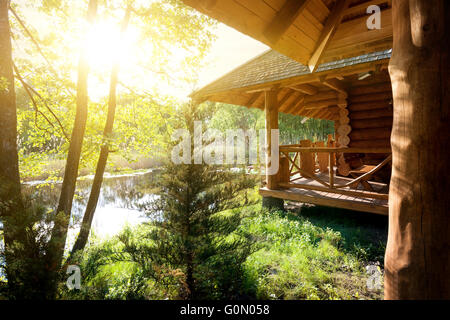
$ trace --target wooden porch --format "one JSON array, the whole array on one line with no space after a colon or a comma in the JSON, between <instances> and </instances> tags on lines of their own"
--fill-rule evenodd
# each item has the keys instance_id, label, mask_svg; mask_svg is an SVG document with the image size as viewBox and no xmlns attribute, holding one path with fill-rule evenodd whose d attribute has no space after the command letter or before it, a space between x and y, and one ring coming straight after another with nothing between
<instances>
[{"instance_id":1,"label":"wooden porch","mask_svg":"<svg viewBox=\"0 0 450 320\"><path fill-rule=\"evenodd\" d=\"M280 146L280 167L279 174L267 175L260 192L263 196L387 215L388 211L388 187L390 175L391 148L390 139L392 127L392 89L386 65L391 54L389 50L336 61L331 64L321 64L315 72L308 72L307 67L273 51L268 51L194 93L190 96L198 103L205 100L220 102L260 109L265 112L266 146L267 155L271 159L272 141L272 130L279 130L279 113L298 115L305 119L312 118L334 121L334 134L329 136L328 141L315 141L301 140L298 144ZM328 164L331 156L332 164Z\"/></svg>"},{"instance_id":2,"label":"wooden porch","mask_svg":"<svg viewBox=\"0 0 450 320\"><path fill-rule=\"evenodd\" d=\"M269 176L270 187L266 186L260 189L260 195L267 197L271 197L294 201L366 212L388 215L388 199L389 187L387 183L373 181L374 176L391 161L390 148L347 148L325 147L301 147L297 145L289 145L287 146L280 146L279 169L276 175ZM353 154L359 153L383 155L384 159L376 165L363 165L357 170L353 170L349 172L353 178L346 177L337 175L339 170L338 160L346 153ZM327 142L332 145L333 141Z\"/></svg>"},{"instance_id":3,"label":"wooden porch","mask_svg":"<svg viewBox=\"0 0 450 320\"><path fill-rule=\"evenodd\" d=\"M259 190L260 196L278 198L285 200L307 203L316 205L334 207L338 208L372 213L384 215L388 215L388 200L374 199L361 197L349 196L329 192L313 190L294 188L279 190L270 190L265 187Z\"/></svg>"}]
</instances>

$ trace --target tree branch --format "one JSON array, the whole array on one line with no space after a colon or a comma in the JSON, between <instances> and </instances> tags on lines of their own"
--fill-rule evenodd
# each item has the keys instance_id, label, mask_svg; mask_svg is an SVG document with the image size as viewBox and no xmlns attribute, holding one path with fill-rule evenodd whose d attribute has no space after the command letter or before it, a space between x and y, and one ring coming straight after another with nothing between
<instances>
[{"instance_id":1,"label":"tree branch","mask_svg":"<svg viewBox=\"0 0 450 320\"><path fill-rule=\"evenodd\" d=\"M47 104L45 100L32 86L25 82L24 78L20 74L16 65L13 63L14 72L15 70L16 77L22 84L24 88L31 100L35 110L35 123L37 128L44 131L49 132L45 129L41 128L37 125L36 118L37 118L36 114L38 113L41 114L48 123L53 127L54 127L53 123L40 111L37 105L36 101L33 96L33 94L37 96L44 104L46 108L52 115L58 123L61 130L67 141L71 141L70 140L64 129L63 125L59 119L53 111Z\"/></svg>"},{"instance_id":2,"label":"tree branch","mask_svg":"<svg viewBox=\"0 0 450 320\"><path fill-rule=\"evenodd\" d=\"M24 23L11 6L9 6L9 10L13 13L14 16L26 33L36 47L38 51L43 58L46 62L51 72L52 72L56 79L60 80L60 79L57 73L52 65L43 52L38 42L34 37L30 31L26 26ZM74 97L74 95L70 88L66 87L67 90L72 97Z\"/></svg>"}]
</instances>

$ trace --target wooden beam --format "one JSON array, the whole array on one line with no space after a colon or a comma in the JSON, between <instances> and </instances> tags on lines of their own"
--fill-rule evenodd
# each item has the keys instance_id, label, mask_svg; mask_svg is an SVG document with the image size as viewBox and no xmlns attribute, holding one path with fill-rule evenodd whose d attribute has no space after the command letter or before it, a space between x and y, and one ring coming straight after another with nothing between
<instances>
[{"instance_id":1,"label":"wooden beam","mask_svg":"<svg viewBox=\"0 0 450 320\"><path fill-rule=\"evenodd\" d=\"M302 103L299 104L290 112L295 115L300 115L304 116L303 112L305 111L304 104Z\"/></svg>"},{"instance_id":2,"label":"wooden beam","mask_svg":"<svg viewBox=\"0 0 450 320\"><path fill-rule=\"evenodd\" d=\"M296 91L291 91L291 92L288 97L284 97L286 98L284 101L280 101L279 106L279 112L287 113L285 112L291 107L299 102L299 100L303 100L303 97L301 93Z\"/></svg>"},{"instance_id":3,"label":"wooden beam","mask_svg":"<svg viewBox=\"0 0 450 320\"><path fill-rule=\"evenodd\" d=\"M287 0L284 4L282 8L278 11L275 17L269 24L264 31L264 35L273 46L280 40L283 35L294 22L307 6L311 0Z\"/></svg>"},{"instance_id":4,"label":"wooden beam","mask_svg":"<svg viewBox=\"0 0 450 320\"><path fill-rule=\"evenodd\" d=\"M336 99L340 98L339 93L338 93L335 91L330 90L328 91L323 91L314 95L310 96L305 96L305 100L304 98L305 103L315 102L323 100Z\"/></svg>"},{"instance_id":5,"label":"wooden beam","mask_svg":"<svg viewBox=\"0 0 450 320\"><path fill-rule=\"evenodd\" d=\"M310 58L308 64L308 66L311 72L315 71L325 50L327 46L330 42L338 27L344 15L345 10L350 4L351 0L344 0L340 1L337 1L333 10L328 18L320 37L317 43L316 48Z\"/></svg>"},{"instance_id":6,"label":"wooden beam","mask_svg":"<svg viewBox=\"0 0 450 320\"><path fill-rule=\"evenodd\" d=\"M280 99L278 103L279 110L281 110L283 106L288 100L289 99L295 94L297 94L298 93L292 90L290 90L283 96L284 97Z\"/></svg>"},{"instance_id":7,"label":"wooden beam","mask_svg":"<svg viewBox=\"0 0 450 320\"><path fill-rule=\"evenodd\" d=\"M294 109L295 111L297 107L303 103L304 97L302 96L301 95L297 101L295 101L284 110L284 113L293 113Z\"/></svg>"},{"instance_id":8,"label":"wooden beam","mask_svg":"<svg viewBox=\"0 0 450 320\"><path fill-rule=\"evenodd\" d=\"M250 90L246 91L246 93L259 93L272 90L272 86L267 87L257 88Z\"/></svg>"},{"instance_id":9,"label":"wooden beam","mask_svg":"<svg viewBox=\"0 0 450 320\"><path fill-rule=\"evenodd\" d=\"M318 89L311 85L307 84L300 84L296 85L293 85L288 88L292 88L290 89L301 92L305 94L312 95L313 95L317 94L318 90Z\"/></svg>"},{"instance_id":10,"label":"wooden beam","mask_svg":"<svg viewBox=\"0 0 450 320\"><path fill-rule=\"evenodd\" d=\"M342 99L330 99L326 100L322 100L314 102L307 103L304 105L306 110L311 109L319 109L335 105L346 104L346 101Z\"/></svg>"},{"instance_id":11,"label":"wooden beam","mask_svg":"<svg viewBox=\"0 0 450 320\"><path fill-rule=\"evenodd\" d=\"M248 101L245 106L250 107L248 108L252 107L253 103L255 103L257 99L261 96L262 93L260 92L255 92L255 94L254 92Z\"/></svg>"},{"instance_id":12,"label":"wooden beam","mask_svg":"<svg viewBox=\"0 0 450 320\"><path fill-rule=\"evenodd\" d=\"M363 3L356 5L350 7L345 10L344 15L344 16L353 14L358 13L362 11L364 11L365 14L367 9L370 5L378 5L390 2L387 0L370 0L372 1L367 1Z\"/></svg>"},{"instance_id":13,"label":"wooden beam","mask_svg":"<svg viewBox=\"0 0 450 320\"><path fill-rule=\"evenodd\" d=\"M315 109L311 110L311 112L309 116L310 118L314 118L317 119L320 112L321 114L322 110L321 108L317 108L319 109Z\"/></svg>"},{"instance_id":14,"label":"wooden beam","mask_svg":"<svg viewBox=\"0 0 450 320\"><path fill-rule=\"evenodd\" d=\"M347 94L347 89L344 84L340 81L336 79L328 79L321 82L328 87L341 93Z\"/></svg>"}]
</instances>

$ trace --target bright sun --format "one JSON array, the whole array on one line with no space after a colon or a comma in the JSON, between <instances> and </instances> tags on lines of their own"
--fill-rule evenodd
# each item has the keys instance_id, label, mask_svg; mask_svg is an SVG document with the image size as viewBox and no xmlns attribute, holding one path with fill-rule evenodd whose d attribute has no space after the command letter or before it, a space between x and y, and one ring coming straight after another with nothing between
<instances>
[{"instance_id":1,"label":"bright sun","mask_svg":"<svg viewBox=\"0 0 450 320\"><path fill-rule=\"evenodd\" d=\"M88 38L88 51L89 61L92 67L99 68L110 68L115 59L119 57L121 65L122 65L133 59L133 55L136 51L139 37L139 30L130 25L124 35L121 35L119 26L115 23L102 20L95 24Z\"/></svg>"},{"instance_id":2,"label":"bright sun","mask_svg":"<svg viewBox=\"0 0 450 320\"><path fill-rule=\"evenodd\" d=\"M93 102L99 102L108 95L109 87L109 77L114 62L118 59L120 63L119 81L125 83L131 87L146 91L157 88L161 94L173 96L179 99L185 99L192 89L181 83L184 75L182 67L183 61L190 53L174 44L170 46L167 54L164 58L167 67L171 68L170 81L160 81L161 73L158 64L155 64L152 55L157 54L154 42L149 40L142 41L140 29L131 23L123 35L120 31L120 24L112 20L99 20L91 28L86 43L85 42L91 72L94 77L90 77L89 96Z\"/></svg>"},{"instance_id":3,"label":"bright sun","mask_svg":"<svg viewBox=\"0 0 450 320\"><path fill-rule=\"evenodd\" d=\"M108 79L113 63L118 59L120 63L121 73L132 68L135 64L136 59L138 55L140 31L132 25L129 26L126 32L122 35L120 31L120 26L116 21L100 20L92 28L89 34L86 44L87 51L90 67L93 73L103 76L102 79ZM109 84L104 81L97 82L94 78L90 90L90 95L92 99L97 101L108 94L108 90Z\"/></svg>"}]
</instances>

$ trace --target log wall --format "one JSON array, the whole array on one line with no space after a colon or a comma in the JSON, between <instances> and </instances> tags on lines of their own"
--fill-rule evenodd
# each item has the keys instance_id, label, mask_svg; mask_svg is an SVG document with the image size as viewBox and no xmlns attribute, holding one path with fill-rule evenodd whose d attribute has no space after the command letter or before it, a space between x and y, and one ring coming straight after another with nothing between
<instances>
[{"instance_id":1,"label":"log wall","mask_svg":"<svg viewBox=\"0 0 450 320\"><path fill-rule=\"evenodd\" d=\"M360 84L358 80L354 81L351 85L348 94L348 106L351 130L349 136L350 140L349 147L391 147L390 139L392 128L393 116L391 83L387 75L384 81L373 83L367 82ZM349 161L351 166L355 166L362 161L365 164L377 164L386 155L376 154L368 154L358 157L348 155ZM375 80L380 81L380 79Z\"/></svg>"}]
</instances>

